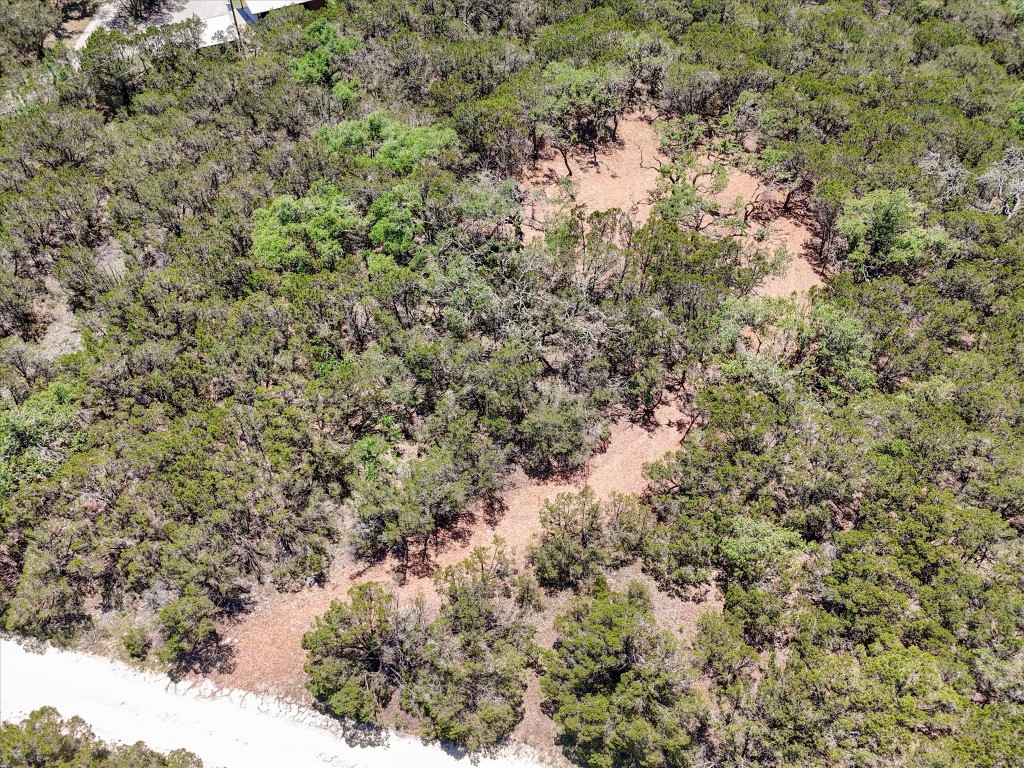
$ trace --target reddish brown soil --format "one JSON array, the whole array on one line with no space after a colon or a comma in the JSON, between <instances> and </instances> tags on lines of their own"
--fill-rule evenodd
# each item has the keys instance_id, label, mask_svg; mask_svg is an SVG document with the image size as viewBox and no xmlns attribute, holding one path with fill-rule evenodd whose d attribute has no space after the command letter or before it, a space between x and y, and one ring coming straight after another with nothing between
<instances>
[{"instance_id":1,"label":"reddish brown soil","mask_svg":"<svg viewBox=\"0 0 1024 768\"><path fill-rule=\"evenodd\" d=\"M316 617L324 613L334 599L343 598L352 586L375 579L392 585L401 600L410 600L421 593L429 604L438 601L430 574L403 573L399 563L390 560L368 568L341 554L326 586L297 593L266 594L256 610L223 631L235 650L232 670L213 674L213 679L226 685L305 699L303 665L306 657L300 646L301 636L312 627ZM495 521L487 521L482 515L469 526L466 535L433 553L433 569L460 562L473 547L489 544L494 536L501 536L521 560L539 528L539 510L545 500L561 492L579 489L588 483L601 498L615 491L630 493L642 491L646 483L643 473L644 464L659 459L679 446L684 415L675 405L664 405L656 412L656 423L649 429L627 422L613 423L607 449L594 457L584 473L570 480L535 481L519 471L513 475L509 489L502 496L503 510Z\"/></svg>"},{"instance_id":2,"label":"reddish brown soil","mask_svg":"<svg viewBox=\"0 0 1024 768\"><path fill-rule=\"evenodd\" d=\"M571 153L569 160L573 175L575 202L585 207L589 213L617 208L631 215L638 226L646 222L654 201L652 197L659 175L659 160L666 160L659 153L660 142L651 125L651 116L636 112L620 120L616 142L600 147L596 153L586 152ZM528 242L543 237L543 221L561 209L559 180L568 175L561 154L550 153L527 172L520 184L528 194L527 213L530 218L526 232Z\"/></svg>"},{"instance_id":3,"label":"reddish brown soil","mask_svg":"<svg viewBox=\"0 0 1024 768\"><path fill-rule=\"evenodd\" d=\"M572 200L567 200L558 183L568 175L561 154L551 152L524 175L520 184L528 198L526 238L529 243L543 237L544 222L572 203L582 205L589 213L617 208L629 214L638 227L646 222L654 203L659 176L658 165L667 159L659 153L660 141L651 124L652 115L635 112L619 121L618 141L599 148L596 153L581 151L570 154L569 163L572 168ZM784 274L766 279L757 289L756 295L781 298L804 297L812 286L823 286L823 281L811 258L814 237L805 211L796 206L786 216L781 213L781 194L767 190L763 181L753 174L736 168L729 168L726 188L712 196L727 213L739 199L745 204L756 203L748 232L739 237L744 246L760 248L772 253L782 246L792 257ZM756 142L744 142L747 151L756 147ZM724 231L710 231L712 235L724 236L731 233ZM763 227L763 237L755 239L754 234Z\"/></svg>"},{"instance_id":4,"label":"reddish brown soil","mask_svg":"<svg viewBox=\"0 0 1024 768\"><path fill-rule=\"evenodd\" d=\"M783 275L767 278L755 291L755 295L780 298L803 297L813 287L824 286L824 281L811 260L814 237L805 209L795 205L789 213L782 215L783 197L781 193L766 189L764 183L753 174L734 168L728 171L728 182L725 189L713 196L723 209L732 211L737 199L745 205L753 204L755 210L750 219L750 230L739 238L744 246L773 252L783 247L792 257ZM765 236L759 240L754 235L763 227Z\"/></svg>"},{"instance_id":5,"label":"reddish brown soil","mask_svg":"<svg viewBox=\"0 0 1024 768\"><path fill-rule=\"evenodd\" d=\"M631 581L638 581L647 586L652 598L652 611L659 627L673 632L687 646L697 632L697 621L703 613L709 611L722 612L724 604L723 596L718 588L713 584L706 588L706 592L691 600L684 600L659 590L655 581L649 576L643 573L638 562L609 573L609 583L615 590L624 590Z\"/></svg>"},{"instance_id":6,"label":"reddish brown soil","mask_svg":"<svg viewBox=\"0 0 1024 768\"><path fill-rule=\"evenodd\" d=\"M560 727L549 717L543 714L540 707L544 699L540 686L539 677L531 675L529 679L523 702L525 715L511 735L512 741L529 746L539 759L556 768L568 768L572 764L557 745L561 732Z\"/></svg>"}]
</instances>

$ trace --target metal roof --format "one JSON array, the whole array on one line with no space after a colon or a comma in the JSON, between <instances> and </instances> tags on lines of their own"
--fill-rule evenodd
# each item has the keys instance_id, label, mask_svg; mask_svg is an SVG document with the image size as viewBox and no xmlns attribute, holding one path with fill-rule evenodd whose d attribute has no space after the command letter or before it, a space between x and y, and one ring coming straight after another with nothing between
<instances>
[{"instance_id":1,"label":"metal roof","mask_svg":"<svg viewBox=\"0 0 1024 768\"><path fill-rule=\"evenodd\" d=\"M269 11L289 6L300 4L306 0L245 0L246 7L254 14L260 14Z\"/></svg>"}]
</instances>

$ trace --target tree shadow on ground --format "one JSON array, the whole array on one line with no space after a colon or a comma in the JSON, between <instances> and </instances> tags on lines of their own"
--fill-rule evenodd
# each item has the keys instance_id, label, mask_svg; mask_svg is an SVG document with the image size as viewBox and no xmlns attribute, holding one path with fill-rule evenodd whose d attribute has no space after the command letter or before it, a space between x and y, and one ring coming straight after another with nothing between
<instances>
[{"instance_id":1,"label":"tree shadow on ground","mask_svg":"<svg viewBox=\"0 0 1024 768\"><path fill-rule=\"evenodd\" d=\"M822 235L822 224L818 213L807 196L799 196L792 199L787 207L782 200L772 199L759 200L749 218L751 222L768 225L780 219L788 219L807 229L813 237L804 244L800 253L792 255L809 263L820 278L828 277L828 267Z\"/></svg>"},{"instance_id":2,"label":"tree shadow on ground","mask_svg":"<svg viewBox=\"0 0 1024 768\"><path fill-rule=\"evenodd\" d=\"M313 709L327 717L336 724L338 729L337 733L349 747L358 748L373 748L386 747L391 739L392 731L384 727L371 724L358 722L350 718L340 717L331 710L329 706L322 701L318 700L313 703Z\"/></svg>"},{"instance_id":3,"label":"tree shadow on ground","mask_svg":"<svg viewBox=\"0 0 1024 768\"><path fill-rule=\"evenodd\" d=\"M357 723L353 721L341 721L342 729L342 736L348 746L353 747L380 747L387 746L390 738L390 732L385 729L373 725Z\"/></svg>"},{"instance_id":4,"label":"tree shadow on ground","mask_svg":"<svg viewBox=\"0 0 1024 768\"><path fill-rule=\"evenodd\" d=\"M506 737L494 746L484 748L474 752L461 745L449 741L435 742L424 742L434 744L451 757L459 761L466 761L473 765L478 765L482 758L495 759L501 756L502 750L510 744L510 738Z\"/></svg>"},{"instance_id":5,"label":"tree shadow on ground","mask_svg":"<svg viewBox=\"0 0 1024 768\"><path fill-rule=\"evenodd\" d=\"M236 669L235 650L233 646L222 641L218 635L216 640L190 654L186 655L169 666L167 673L173 682L178 682L191 674L209 675L213 673L230 674Z\"/></svg>"}]
</instances>

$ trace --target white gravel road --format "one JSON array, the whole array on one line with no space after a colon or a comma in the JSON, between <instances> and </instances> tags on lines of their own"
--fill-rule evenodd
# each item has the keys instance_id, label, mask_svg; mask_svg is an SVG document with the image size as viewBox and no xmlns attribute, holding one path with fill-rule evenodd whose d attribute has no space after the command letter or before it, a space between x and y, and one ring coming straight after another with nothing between
<instances>
[{"instance_id":1,"label":"white gravel road","mask_svg":"<svg viewBox=\"0 0 1024 768\"><path fill-rule=\"evenodd\" d=\"M32 652L11 639L0 639L0 720L17 721L39 706L54 706L64 717L80 716L90 724L95 734L105 740L126 743L141 741L160 752L182 747L196 753L209 768L310 768L352 766L371 768L471 768L471 761L409 737L389 735L384 744L360 745L345 739L337 723L313 710L235 690L218 689L211 684L173 683L165 676L139 671L105 658L47 648L44 652ZM507 752L497 757L480 759L481 768L537 768L539 762Z\"/></svg>"}]
</instances>

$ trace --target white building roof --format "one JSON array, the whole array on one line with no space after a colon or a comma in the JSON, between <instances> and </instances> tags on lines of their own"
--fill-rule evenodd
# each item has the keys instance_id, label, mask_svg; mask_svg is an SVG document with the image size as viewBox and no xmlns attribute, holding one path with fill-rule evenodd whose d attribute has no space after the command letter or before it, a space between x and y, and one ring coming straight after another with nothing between
<instances>
[{"instance_id":1,"label":"white building roof","mask_svg":"<svg viewBox=\"0 0 1024 768\"><path fill-rule=\"evenodd\" d=\"M168 8L164 9L149 20L149 25L161 25L185 21L197 16L204 24L202 46L209 46L236 40L238 36L235 24L236 20L239 30L248 26L246 15L251 17L285 7L301 4L307 0L243 0L246 11L238 11L232 15L230 0L185 0ZM100 27L107 27L117 15L117 6L111 2L99 7L93 19L75 43L75 50L83 49L91 33Z\"/></svg>"},{"instance_id":2,"label":"white building roof","mask_svg":"<svg viewBox=\"0 0 1024 768\"><path fill-rule=\"evenodd\" d=\"M220 17L226 14L230 14L230 5L228 0L187 0L187 2L177 4L161 13L157 18L162 18L161 23L171 23L186 20L195 16L205 21Z\"/></svg>"},{"instance_id":3,"label":"white building roof","mask_svg":"<svg viewBox=\"0 0 1024 768\"><path fill-rule=\"evenodd\" d=\"M289 6L300 4L306 0L245 0L246 7L254 14L260 14L269 11Z\"/></svg>"},{"instance_id":4,"label":"white building roof","mask_svg":"<svg viewBox=\"0 0 1024 768\"><path fill-rule=\"evenodd\" d=\"M239 29L248 26L244 12L237 11L233 19L229 0L190 0L185 7L184 12L199 15L204 22L203 45L208 46L236 40L238 36L235 25L236 19ZM245 8L252 16L285 7L300 4L306 0L244 0Z\"/></svg>"},{"instance_id":5,"label":"white building roof","mask_svg":"<svg viewBox=\"0 0 1024 768\"><path fill-rule=\"evenodd\" d=\"M202 38L203 46L209 46L228 41L233 41L237 39L237 32L231 12L224 15L203 19L204 27ZM243 17L239 16L237 20L239 28L247 26Z\"/></svg>"}]
</instances>

